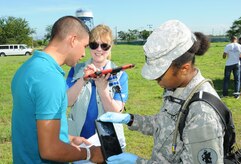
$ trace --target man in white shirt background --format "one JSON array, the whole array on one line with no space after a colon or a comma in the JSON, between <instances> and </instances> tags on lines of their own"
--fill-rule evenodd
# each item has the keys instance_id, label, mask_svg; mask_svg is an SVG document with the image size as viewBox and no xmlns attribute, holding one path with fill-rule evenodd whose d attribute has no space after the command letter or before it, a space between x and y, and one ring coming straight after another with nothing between
<instances>
[{"instance_id":1,"label":"man in white shirt background","mask_svg":"<svg viewBox=\"0 0 241 164\"><path fill-rule=\"evenodd\" d=\"M225 46L225 47L223 55L223 59L225 59L227 58L224 72L223 89L223 97L228 96L228 90L230 78L231 72L233 72L234 80L234 92L233 94L234 98L238 99L240 95L240 61L239 59L241 55L241 44L240 46L237 42L237 37L233 36L232 36L230 40L232 42Z\"/></svg>"}]
</instances>

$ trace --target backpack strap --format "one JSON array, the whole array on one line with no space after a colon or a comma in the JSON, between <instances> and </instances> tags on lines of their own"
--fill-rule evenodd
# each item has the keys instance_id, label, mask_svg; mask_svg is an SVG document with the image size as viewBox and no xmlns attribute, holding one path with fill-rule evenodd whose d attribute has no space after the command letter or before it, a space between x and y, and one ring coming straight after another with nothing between
<instances>
[{"instance_id":1,"label":"backpack strap","mask_svg":"<svg viewBox=\"0 0 241 164\"><path fill-rule=\"evenodd\" d=\"M179 126L180 121L184 119L182 118L185 117L187 110L186 112L187 108L187 107L189 103L189 102L194 94L194 93L198 91L204 83L208 82L212 84L213 85L212 81L209 79L205 79L203 80L196 86L194 88L190 93L187 98L183 104L179 113L175 127L173 139L172 148L172 153L175 154L176 152L177 139Z\"/></svg>"},{"instance_id":2,"label":"backpack strap","mask_svg":"<svg viewBox=\"0 0 241 164\"><path fill-rule=\"evenodd\" d=\"M209 104L215 111L219 116L225 128L224 145L223 143L224 149L224 155L225 155L232 150L232 146L235 141L235 133L234 126L231 114L231 112L227 107L220 99L213 95L207 92L200 91L200 92L195 93L189 102L185 115L179 123L179 129L180 139L183 140L182 136L184 127L185 127L185 122L187 115L189 111L189 105L194 102L197 101L203 101Z\"/></svg>"},{"instance_id":3,"label":"backpack strap","mask_svg":"<svg viewBox=\"0 0 241 164\"><path fill-rule=\"evenodd\" d=\"M189 112L189 108L190 104L196 101L203 101L209 104L217 112L221 119L226 131L227 127L225 120L225 116L227 115L228 110L227 108L218 98L211 94L206 92L200 91L201 92L196 92L190 100L186 110L185 111L184 115L181 119L179 123L178 130L179 130L180 138L183 142L183 137L182 137L184 126L185 128L185 123L187 116Z\"/></svg>"}]
</instances>

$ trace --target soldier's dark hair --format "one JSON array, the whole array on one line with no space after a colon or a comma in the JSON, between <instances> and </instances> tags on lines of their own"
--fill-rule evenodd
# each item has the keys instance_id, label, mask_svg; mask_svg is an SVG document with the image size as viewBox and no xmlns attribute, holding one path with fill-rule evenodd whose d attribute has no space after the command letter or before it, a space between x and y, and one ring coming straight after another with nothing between
<instances>
[{"instance_id":1,"label":"soldier's dark hair","mask_svg":"<svg viewBox=\"0 0 241 164\"><path fill-rule=\"evenodd\" d=\"M66 16L59 18L54 24L52 28L50 41L54 39L55 38L61 40L62 40L70 33L75 33L79 35L79 36L87 34L89 34L89 30L87 26L81 20L76 17L72 16Z\"/></svg>"},{"instance_id":2,"label":"soldier's dark hair","mask_svg":"<svg viewBox=\"0 0 241 164\"><path fill-rule=\"evenodd\" d=\"M208 49L210 44L209 42L209 38L207 36L200 32L195 32L194 35L196 36L196 40L190 49L185 53L181 56L174 60L173 59L172 65L178 69L181 68L182 65L190 61L192 61L193 66L195 63L195 55L200 55L198 56L204 55L204 54Z\"/></svg>"}]
</instances>

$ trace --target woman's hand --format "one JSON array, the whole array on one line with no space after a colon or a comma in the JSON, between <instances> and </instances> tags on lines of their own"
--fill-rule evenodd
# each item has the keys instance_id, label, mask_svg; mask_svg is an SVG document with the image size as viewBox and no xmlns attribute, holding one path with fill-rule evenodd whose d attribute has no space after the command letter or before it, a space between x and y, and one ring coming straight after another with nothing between
<instances>
[{"instance_id":1,"label":"woman's hand","mask_svg":"<svg viewBox=\"0 0 241 164\"><path fill-rule=\"evenodd\" d=\"M98 71L100 70L96 68L94 64L88 64L90 65L86 65L88 66L84 68L84 75L90 75L96 72L97 71ZM85 79L84 78L84 80L85 80Z\"/></svg>"},{"instance_id":2,"label":"woman's hand","mask_svg":"<svg viewBox=\"0 0 241 164\"><path fill-rule=\"evenodd\" d=\"M99 92L106 91L108 91L108 78L110 77L110 73L106 75L97 76L99 77L93 78L93 79L95 82L97 88Z\"/></svg>"}]
</instances>

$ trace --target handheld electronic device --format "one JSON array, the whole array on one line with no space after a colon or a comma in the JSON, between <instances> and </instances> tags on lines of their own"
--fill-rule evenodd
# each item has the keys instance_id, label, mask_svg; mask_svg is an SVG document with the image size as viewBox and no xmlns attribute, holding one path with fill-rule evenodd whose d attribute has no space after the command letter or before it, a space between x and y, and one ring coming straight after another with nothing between
<instances>
[{"instance_id":1,"label":"handheld electronic device","mask_svg":"<svg viewBox=\"0 0 241 164\"><path fill-rule=\"evenodd\" d=\"M101 148L104 159L107 160L107 158L113 155L117 155L122 153L122 150L118 139L114 128L113 123L109 122L104 122L97 120L96 119L95 123L98 136L101 144Z\"/></svg>"},{"instance_id":2,"label":"handheld electronic device","mask_svg":"<svg viewBox=\"0 0 241 164\"><path fill-rule=\"evenodd\" d=\"M109 74L107 73L115 74L121 71L122 70L133 68L135 65L133 64L126 64L128 65L124 65L119 67L108 69L103 70L94 72L93 74L87 75L84 76L85 80L87 78L96 78L96 77L101 75L104 74Z\"/></svg>"}]
</instances>

